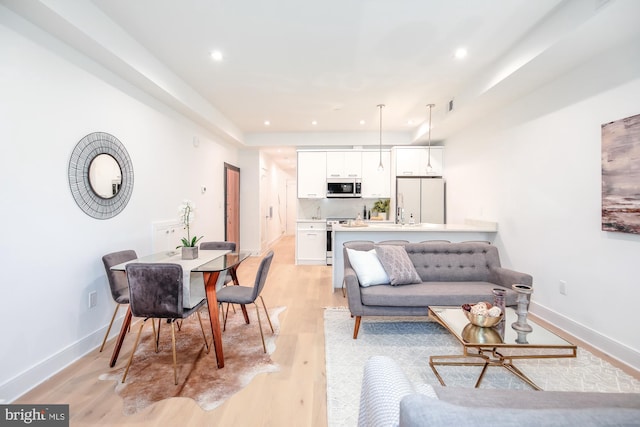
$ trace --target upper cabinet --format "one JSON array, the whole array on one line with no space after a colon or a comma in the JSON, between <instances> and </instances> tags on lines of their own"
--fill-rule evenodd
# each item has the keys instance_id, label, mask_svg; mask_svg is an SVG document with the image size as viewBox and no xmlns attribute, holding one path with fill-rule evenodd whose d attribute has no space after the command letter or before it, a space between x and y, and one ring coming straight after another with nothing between
<instances>
[{"instance_id":1,"label":"upper cabinet","mask_svg":"<svg viewBox=\"0 0 640 427\"><path fill-rule=\"evenodd\" d=\"M298 151L297 176L297 186L298 198L325 198L326 194L326 176L327 156L327 152L308 151L310 152Z\"/></svg>"},{"instance_id":2,"label":"upper cabinet","mask_svg":"<svg viewBox=\"0 0 640 427\"><path fill-rule=\"evenodd\" d=\"M363 198L387 198L391 197L391 160L390 151L386 150L381 153L377 151L366 151L362 152L362 187L361 189ZM377 170L380 162L380 156L385 170L381 171Z\"/></svg>"},{"instance_id":3,"label":"upper cabinet","mask_svg":"<svg viewBox=\"0 0 640 427\"><path fill-rule=\"evenodd\" d=\"M362 152L358 151L328 151L326 154L326 178L362 178Z\"/></svg>"},{"instance_id":4,"label":"upper cabinet","mask_svg":"<svg viewBox=\"0 0 640 427\"><path fill-rule=\"evenodd\" d=\"M443 147L433 147L425 147L397 147L394 149L395 153L396 176L443 176L443 161L444 151ZM429 162L430 155L431 171L427 170L427 166Z\"/></svg>"}]
</instances>

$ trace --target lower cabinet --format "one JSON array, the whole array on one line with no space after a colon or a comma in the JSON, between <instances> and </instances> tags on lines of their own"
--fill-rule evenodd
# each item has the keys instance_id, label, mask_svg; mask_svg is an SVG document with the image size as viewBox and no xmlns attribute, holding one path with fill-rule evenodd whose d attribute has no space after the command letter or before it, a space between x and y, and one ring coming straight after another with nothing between
<instances>
[{"instance_id":1,"label":"lower cabinet","mask_svg":"<svg viewBox=\"0 0 640 427\"><path fill-rule=\"evenodd\" d=\"M326 224L317 222L298 222L296 232L296 264L309 264L326 265Z\"/></svg>"}]
</instances>

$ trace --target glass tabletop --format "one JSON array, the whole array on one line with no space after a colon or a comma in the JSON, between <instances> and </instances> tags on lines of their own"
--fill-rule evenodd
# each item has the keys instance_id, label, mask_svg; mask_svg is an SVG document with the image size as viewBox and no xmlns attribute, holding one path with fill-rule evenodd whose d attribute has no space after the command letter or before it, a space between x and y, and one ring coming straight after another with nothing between
<instances>
[{"instance_id":1,"label":"glass tabletop","mask_svg":"<svg viewBox=\"0 0 640 427\"><path fill-rule=\"evenodd\" d=\"M190 260L185 260L181 259L181 251L165 251L156 253L122 263L111 267L112 270L119 270L124 271L128 263L171 263L180 264L186 270L193 272L220 272L236 266L251 255L250 251L232 252L228 250L199 250L199 254L198 258Z\"/></svg>"},{"instance_id":2,"label":"glass tabletop","mask_svg":"<svg viewBox=\"0 0 640 427\"><path fill-rule=\"evenodd\" d=\"M223 271L236 266L252 255L249 251L241 251L239 252L233 252L227 253L222 256L213 259L195 268L191 269L192 272L210 272Z\"/></svg>"},{"instance_id":3,"label":"glass tabletop","mask_svg":"<svg viewBox=\"0 0 640 427\"><path fill-rule=\"evenodd\" d=\"M527 323L534 329L530 332L525 333L514 330L511 326L517 319L517 314L513 308L507 307L505 311L505 320L491 328L483 328L471 324L463 312L461 307L431 306L429 310L463 345L474 347L533 347L576 348L574 345L528 318Z\"/></svg>"}]
</instances>

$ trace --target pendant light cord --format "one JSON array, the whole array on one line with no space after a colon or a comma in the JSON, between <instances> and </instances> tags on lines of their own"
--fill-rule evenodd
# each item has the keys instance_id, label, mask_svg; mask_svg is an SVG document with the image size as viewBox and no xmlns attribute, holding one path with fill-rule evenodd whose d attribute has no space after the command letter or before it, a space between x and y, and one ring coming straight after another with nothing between
<instances>
[{"instance_id":1,"label":"pendant light cord","mask_svg":"<svg viewBox=\"0 0 640 427\"><path fill-rule=\"evenodd\" d=\"M429 109L429 114L428 135L428 161L427 168L430 172L432 168L431 163L431 137L432 117L431 113L432 107L436 106L433 104L428 104L427 106Z\"/></svg>"},{"instance_id":2,"label":"pendant light cord","mask_svg":"<svg viewBox=\"0 0 640 427\"><path fill-rule=\"evenodd\" d=\"M381 153L382 143L382 108L386 105L382 104L378 104L379 112L379 161L378 170L383 172L384 168L384 167L382 163Z\"/></svg>"}]
</instances>

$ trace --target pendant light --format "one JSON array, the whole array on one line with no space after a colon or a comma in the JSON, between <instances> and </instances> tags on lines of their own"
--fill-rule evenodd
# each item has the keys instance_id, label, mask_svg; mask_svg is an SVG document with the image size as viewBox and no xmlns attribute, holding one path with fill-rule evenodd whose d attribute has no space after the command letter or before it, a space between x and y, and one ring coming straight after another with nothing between
<instances>
[{"instance_id":1,"label":"pendant light","mask_svg":"<svg viewBox=\"0 0 640 427\"><path fill-rule=\"evenodd\" d=\"M432 108L436 105L434 104L427 104L429 111L428 135L428 154L427 173L429 174L433 172L433 168L431 164L431 138L432 116L431 117Z\"/></svg>"},{"instance_id":2,"label":"pendant light","mask_svg":"<svg viewBox=\"0 0 640 427\"><path fill-rule=\"evenodd\" d=\"M380 129L379 134L379 160L378 171L380 172L384 171L384 167L382 161L381 148L382 150L382 108L386 105L384 104L378 104L377 106L379 109L379 117L380 115L379 122Z\"/></svg>"}]
</instances>

